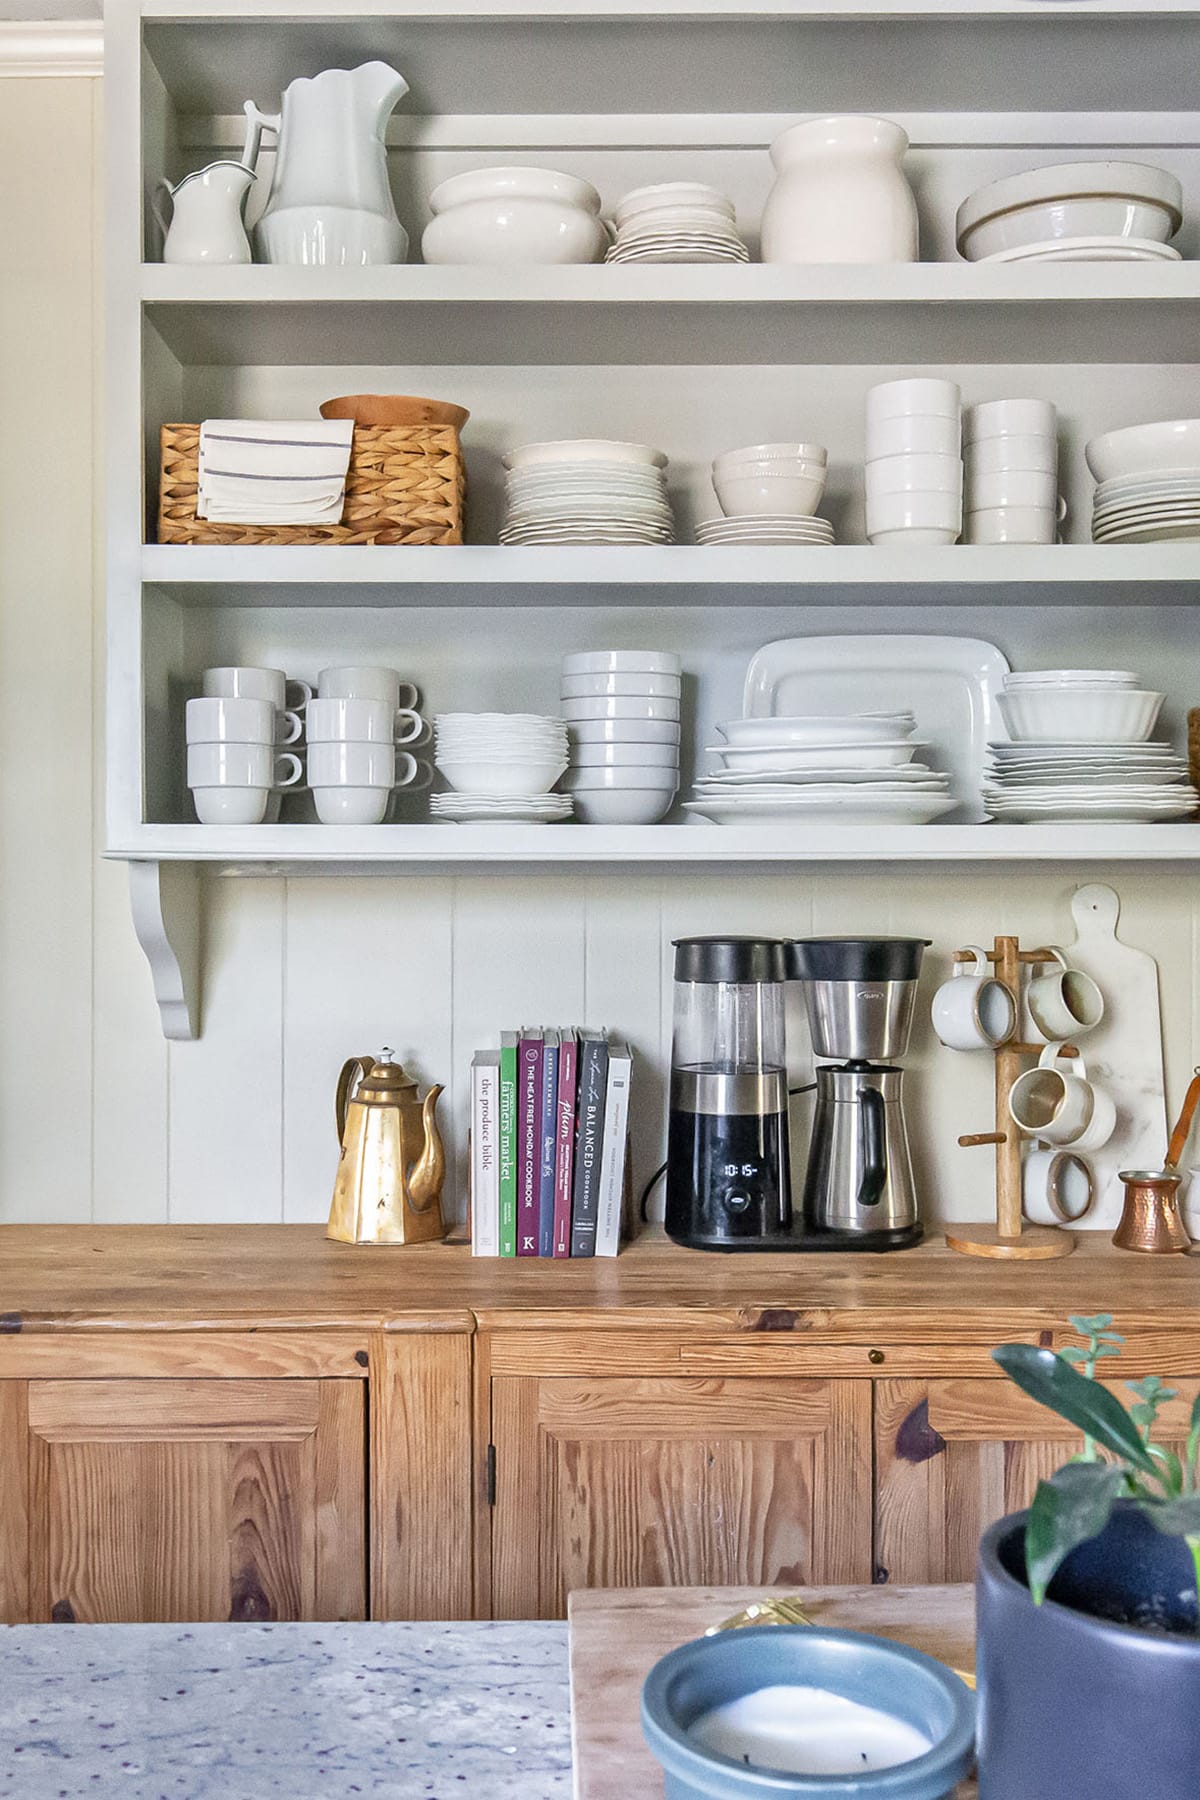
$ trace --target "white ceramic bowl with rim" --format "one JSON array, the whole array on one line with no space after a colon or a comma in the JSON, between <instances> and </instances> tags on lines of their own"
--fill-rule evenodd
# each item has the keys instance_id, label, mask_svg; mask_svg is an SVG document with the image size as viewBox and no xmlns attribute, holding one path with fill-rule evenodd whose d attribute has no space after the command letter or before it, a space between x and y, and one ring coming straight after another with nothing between
<instances>
[{"instance_id":1,"label":"white ceramic bowl with rim","mask_svg":"<svg viewBox=\"0 0 1200 1800\"><path fill-rule=\"evenodd\" d=\"M614 789L595 788L577 791L573 794L575 818L586 825L610 824L648 825L662 821L674 801L674 792L654 787L623 787Z\"/></svg>"},{"instance_id":2,"label":"white ceramic bowl with rim","mask_svg":"<svg viewBox=\"0 0 1200 1800\"><path fill-rule=\"evenodd\" d=\"M745 748L730 746L708 746L711 753L720 756L727 770L742 773L877 769L894 768L906 765L914 759L919 743L898 741L884 744L861 744L814 746L790 746Z\"/></svg>"},{"instance_id":3,"label":"white ceramic bowl with rim","mask_svg":"<svg viewBox=\"0 0 1200 1800\"><path fill-rule=\"evenodd\" d=\"M1200 418L1157 422L1118 429L1093 438L1085 448L1086 461L1093 476L1100 482L1161 471L1200 469Z\"/></svg>"},{"instance_id":4,"label":"white ceramic bowl with rim","mask_svg":"<svg viewBox=\"0 0 1200 1800\"><path fill-rule=\"evenodd\" d=\"M896 455L920 454L959 455L962 443L961 425L957 415L911 413L892 418L868 421L865 444L865 460L869 461Z\"/></svg>"},{"instance_id":5,"label":"white ceramic bowl with rim","mask_svg":"<svg viewBox=\"0 0 1200 1800\"><path fill-rule=\"evenodd\" d=\"M997 704L1011 739L1043 742L1140 743L1150 739L1164 700L1164 694L1144 690L1080 691L1057 689L1049 692L1007 692L997 695Z\"/></svg>"},{"instance_id":6,"label":"white ceramic bowl with rim","mask_svg":"<svg viewBox=\"0 0 1200 1800\"><path fill-rule=\"evenodd\" d=\"M681 737L681 728L677 722L643 718L603 718L578 721L570 725L570 737L573 748L592 745L620 745L672 746L677 751Z\"/></svg>"},{"instance_id":7,"label":"white ceramic bowl with rim","mask_svg":"<svg viewBox=\"0 0 1200 1800\"><path fill-rule=\"evenodd\" d=\"M443 758L439 756L436 765L455 791L482 794L499 794L524 797L548 793L567 766L566 759L557 757L535 758Z\"/></svg>"},{"instance_id":8,"label":"white ceramic bowl with rim","mask_svg":"<svg viewBox=\"0 0 1200 1800\"><path fill-rule=\"evenodd\" d=\"M812 516L825 492L826 472L823 465L793 465L794 472L788 472L789 464L743 464L737 472L714 469L712 479L718 502L726 516L767 515Z\"/></svg>"},{"instance_id":9,"label":"white ceramic bowl with rim","mask_svg":"<svg viewBox=\"0 0 1200 1800\"><path fill-rule=\"evenodd\" d=\"M679 749L677 744L645 742L580 743L572 747L571 766L582 770L608 767L654 767L674 771L677 778L679 763Z\"/></svg>"},{"instance_id":10,"label":"white ceramic bowl with rim","mask_svg":"<svg viewBox=\"0 0 1200 1800\"><path fill-rule=\"evenodd\" d=\"M563 675L561 679L561 697L568 700L602 696L657 697L678 699L681 689L680 675L619 671Z\"/></svg>"},{"instance_id":11,"label":"white ceramic bowl with rim","mask_svg":"<svg viewBox=\"0 0 1200 1800\"><path fill-rule=\"evenodd\" d=\"M563 701L561 707L563 718L572 726L580 722L604 720L641 721L663 721L678 725L680 714L679 698L612 696L595 696Z\"/></svg>"},{"instance_id":12,"label":"white ceramic bowl with rim","mask_svg":"<svg viewBox=\"0 0 1200 1800\"><path fill-rule=\"evenodd\" d=\"M534 168L502 167L467 172L448 179L435 188L428 203L434 216L422 236L422 255L427 264L487 265L570 264L601 261L608 245L608 233L599 216L600 198L594 187L580 178L559 172Z\"/></svg>"},{"instance_id":13,"label":"white ceramic bowl with rim","mask_svg":"<svg viewBox=\"0 0 1200 1800\"><path fill-rule=\"evenodd\" d=\"M887 457L867 462L865 466L865 484L868 497L915 492L961 495L964 478L963 462L959 456L914 454Z\"/></svg>"},{"instance_id":14,"label":"white ceramic bowl with rim","mask_svg":"<svg viewBox=\"0 0 1200 1800\"><path fill-rule=\"evenodd\" d=\"M957 419L961 416L961 391L956 383L941 378L913 377L877 384L868 390L866 398L866 417L869 430L876 421L912 415L934 415Z\"/></svg>"},{"instance_id":15,"label":"white ceramic bowl with rim","mask_svg":"<svg viewBox=\"0 0 1200 1800\"><path fill-rule=\"evenodd\" d=\"M999 179L974 192L960 205L956 217L956 243L962 257L973 261L1025 245L1076 236L1134 236L1165 243L1182 223L1182 187L1175 175L1153 166L1110 160L1052 165Z\"/></svg>"},{"instance_id":16,"label":"white ceramic bowl with rim","mask_svg":"<svg viewBox=\"0 0 1200 1800\"><path fill-rule=\"evenodd\" d=\"M519 446L505 453L501 460L504 469L513 470L567 463L597 463L665 468L668 461L667 454L651 446L615 440L584 439L547 441Z\"/></svg>"},{"instance_id":17,"label":"white ceramic bowl with rim","mask_svg":"<svg viewBox=\"0 0 1200 1800\"><path fill-rule=\"evenodd\" d=\"M719 453L713 460L714 469L744 463L754 463L779 461L827 464L828 457L826 448L818 444L803 442L783 442L752 445Z\"/></svg>"},{"instance_id":18,"label":"white ceramic bowl with rim","mask_svg":"<svg viewBox=\"0 0 1200 1800\"><path fill-rule=\"evenodd\" d=\"M562 658L562 674L569 675L615 672L640 672L679 676L681 672L681 657L676 653L634 650L611 650L605 651L570 653Z\"/></svg>"},{"instance_id":19,"label":"white ceramic bowl with rim","mask_svg":"<svg viewBox=\"0 0 1200 1800\"><path fill-rule=\"evenodd\" d=\"M894 713L860 714L757 718L745 718L717 723L716 729L735 749L758 748L768 745L822 745L847 742L889 742L913 728L913 715L905 710Z\"/></svg>"}]
</instances>

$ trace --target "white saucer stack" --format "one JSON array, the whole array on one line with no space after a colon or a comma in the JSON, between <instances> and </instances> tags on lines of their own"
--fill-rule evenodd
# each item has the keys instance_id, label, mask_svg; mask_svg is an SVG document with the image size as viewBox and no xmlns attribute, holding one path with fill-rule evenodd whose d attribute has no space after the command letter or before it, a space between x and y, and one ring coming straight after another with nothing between
<instances>
[{"instance_id":1,"label":"white saucer stack","mask_svg":"<svg viewBox=\"0 0 1200 1800\"><path fill-rule=\"evenodd\" d=\"M605 258L608 263L746 263L749 259L748 251L737 230L734 203L719 191L702 183L672 182L638 188L625 195L614 210L615 239Z\"/></svg>"},{"instance_id":2,"label":"white saucer stack","mask_svg":"<svg viewBox=\"0 0 1200 1800\"><path fill-rule=\"evenodd\" d=\"M508 545L565 544L665 544L675 542L674 519L666 489L667 454L650 446L606 440L567 440L526 445L507 453L503 460L506 471L507 511L499 542Z\"/></svg>"},{"instance_id":3,"label":"white saucer stack","mask_svg":"<svg viewBox=\"0 0 1200 1800\"><path fill-rule=\"evenodd\" d=\"M760 823L789 818L829 824L925 824L955 809L948 776L912 759L922 744L916 739L913 713L906 712L744 719L716 726L726 743L708 747L723 766L696 781L695 797L684 809L721 824Z\"/></svg>"},{"instance_id":4,"label":"white saucer stack","mask_svg":"<svg viewBox=\"0 0 1200 1800\"><path fill-rule=\"evenodd\" d=\"M563 781L574 797L576 815L586 823L638 824L655 823L668 812L679 785L681 662L675 653L647 651L594 651L564 656L562 675L562 711L569 731L571 766Z\"/></svg>"},{"instance_id":5,"label":"white saucer stack","mask_svg":"<svg viewBox=\"0 0 1200 1800\"><path fill-rule=\"evenodd\" d=\"M571 817L571 797L550 791L568 766L567 731L561 720L537 715L497 713L454 713L439 715L434 722L436 766L454 791L431 797L431 816L456 822L550 822Z\"/></svg>"},{"instance_id":6,"label":"white saucer stack","mask_svg":"<svg viewBox=\"0 0 1200 1800\"><path fill-rule=\"evenodd\" d=\"M1101 819L1140 822L1188 817L1200 803L1200 797L1189 783L1187 762L1166 742L1149 742L1164 696L1138 687L1138 677L1130 671L1051 670L1008 675L998 704L1012 741L991 743L983 790L985 808L998 821L1024 823Z\"/></svg>"}]
</instances>

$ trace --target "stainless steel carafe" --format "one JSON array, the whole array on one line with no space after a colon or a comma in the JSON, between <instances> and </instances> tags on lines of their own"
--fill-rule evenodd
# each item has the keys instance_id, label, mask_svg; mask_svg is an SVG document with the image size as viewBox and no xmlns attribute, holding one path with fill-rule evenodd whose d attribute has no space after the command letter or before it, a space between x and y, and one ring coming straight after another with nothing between
<instances>
[{"instance_id":1,"label":"stainless steel carafe","mask_svg":"<svg viewBox=\"0 0 1200 1800\"><path fill-rule=\"evenodd\" d=\"M917 1224L919 1215L902 1104L902 1069L827 1065L817 1068L817 1104L807 1166L804 1196L804 1218L812 1229L864 1234L907 1232Z\"/></svg>"}]
</instances>

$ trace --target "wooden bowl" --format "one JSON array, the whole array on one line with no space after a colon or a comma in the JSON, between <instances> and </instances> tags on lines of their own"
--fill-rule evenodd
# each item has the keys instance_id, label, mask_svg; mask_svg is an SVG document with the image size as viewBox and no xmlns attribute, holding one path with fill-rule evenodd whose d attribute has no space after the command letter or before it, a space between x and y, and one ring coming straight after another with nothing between
<instances>
[{"instance_id":1,"label":"wooden bowl","mask_svg":"<svg viewBox=\"0 0 1200 1800\"><path fill-rule=\"evenodd\" d=\"M320 414L326 420L351 418L359 426L381 426L427 424L448 425L461 429L470 416L468 409L449 402L413 396L393 395L359 394L334 398L320 405Z\"/></svg>"}]
</instances>

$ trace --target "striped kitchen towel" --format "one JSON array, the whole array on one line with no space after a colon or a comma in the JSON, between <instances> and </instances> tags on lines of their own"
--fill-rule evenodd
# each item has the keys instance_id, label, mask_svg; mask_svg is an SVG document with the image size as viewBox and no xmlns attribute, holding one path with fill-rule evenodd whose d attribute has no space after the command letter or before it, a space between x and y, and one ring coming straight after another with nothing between
<instances>
[{"instance_id":1,"label":"striped kitchen towel","mask_svg":"<svg viewBox=\"0 0 1200 1800\"><path fill-rule=\"evenodd\" d=\"M337 523L342 515L353 430L353 420L313 421L206 420L202 423L199 452L197 516L225 524L280 524Z\"/></svg>"}]
</instances>

